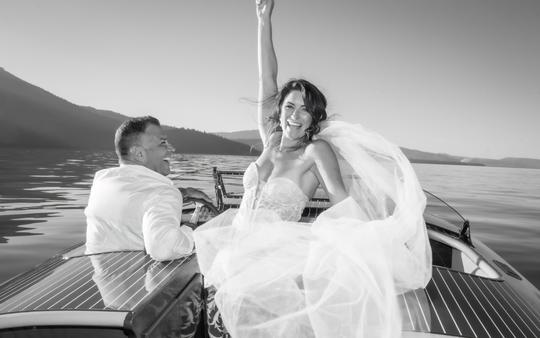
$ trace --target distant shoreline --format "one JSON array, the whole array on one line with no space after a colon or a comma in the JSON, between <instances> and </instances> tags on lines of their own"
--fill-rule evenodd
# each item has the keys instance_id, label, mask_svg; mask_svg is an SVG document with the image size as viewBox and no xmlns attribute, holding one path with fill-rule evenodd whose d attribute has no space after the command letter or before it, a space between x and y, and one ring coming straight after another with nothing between
<instances>
[{"instance_id":1,"label":"distant shoreline","mask_svg":"<svg viewBox=\"0 0 540 338\"><path fill-rule=\"evenodd\" d=\"M455 160L444 160L424 159L412 158L414 157L405 155L411 163L425 164L444 165L470 166L477 167L511 168L532 169L540 169L540 160L534 159L528 159L529 163L524 163L518 159L502 159L500 160L484 159L470 159L475 162L470 162ZM38 147L4 145L0 144L0 150L23 151L63 151L84 152L93 151L114 153L113 149L86 148L64 147L48 147L44 146ZM176 154L197 155L235 156L247 156L251 157L258 156L257 150L249 154L231 154L227 152L221 152L217 151L213 152L183 151L177 151ZM481 160L485 163L476 162Z\"/></svg>"},{"instance_id":2,"label":"distant shoreline","mask_svg":"<svg viewBox=\"0 0 540 338\"><path fill-rule=\"evenodd\" d=\"M410 159L410 162L413 163L432 164L451 165L472 166L480 166L485 167L486 165L481 163L477 163L471 162L470 163L466 162L446 161L429 160L415 159Z\"/></svg>"}]
</instances>

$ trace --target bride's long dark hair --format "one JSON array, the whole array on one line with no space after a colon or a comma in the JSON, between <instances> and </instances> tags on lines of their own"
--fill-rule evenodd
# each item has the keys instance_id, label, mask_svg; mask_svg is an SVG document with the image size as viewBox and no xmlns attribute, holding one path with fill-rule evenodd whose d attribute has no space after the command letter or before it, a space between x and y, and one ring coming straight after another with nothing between
<instances>
[{"instance_id":1,"label":"bride's long dark hair","mask_svg":"<svg viewBox=\"0 0 540 338\"><path fill-rule=\"evenodd\" d=\"M286 96L291 92L295 90L301 92L307 112L311 115L312 119L311 125L308 128L304 137L303 143L307 143L311 141L312 137L320 131L320 122L326 120L327 116L326 108L327 106L327 101L324 95L315 85L304 79L292 79L283 85L280 91L274 96L268 99L274 102L274 112L267 118L271 121L270 126L270 133L281 131L280 123L281 107Z\"/></svg>"}]
</instances>

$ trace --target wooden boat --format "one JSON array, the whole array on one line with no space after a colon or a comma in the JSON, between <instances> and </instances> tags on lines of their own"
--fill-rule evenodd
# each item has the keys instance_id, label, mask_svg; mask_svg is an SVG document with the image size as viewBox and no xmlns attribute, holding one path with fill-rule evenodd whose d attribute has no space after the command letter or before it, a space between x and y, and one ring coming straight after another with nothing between
<instances>
[{"instance_id":1,"label":"wooden boat","mask_svg":"<svg viewBox=\"0 0 540 338\"><path fill-rule=\"evenodd\" d=\"M64 251L31 270L13 278L0 286L0 337L215 337L220 331L215 316L206 314L206 296L195 255L168 262L157 262L141 251L125 251L86 255L82 244ZM470 236L470 225L456 211L433 195L426 192L429 197L425 217L433 253L433 278L425 289L414 290L398 297L403 317L403 338L427 337L540 337L540 292L507 262L482 243ZM216 199L219 212L239 206L242 195L241 186L241 171L221 171L214 168ZM330 204L327 199L317 196L308 203L301 221L310 222ZM202 222L196 219L202 210L199 204L188 209L186 219Z\"/></svg>"}]
</instances>

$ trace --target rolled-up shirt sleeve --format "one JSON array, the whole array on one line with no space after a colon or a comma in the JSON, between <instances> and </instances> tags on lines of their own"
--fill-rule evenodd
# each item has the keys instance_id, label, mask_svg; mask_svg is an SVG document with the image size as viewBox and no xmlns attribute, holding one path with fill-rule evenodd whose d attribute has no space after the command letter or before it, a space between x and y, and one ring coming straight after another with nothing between
<instances>
[{"instance_id":1,"label":"rolled-up shirt sleeve","mask_svg":"<svg viewBox=\"0 0 540 338\"><path fill-rule=\"evenodd\" d=\"M145 209L143 217L142 226L145 248L147 252L154 260L161 261L176 259L191 253L193 250L194 245L192 229L186 226L180 226L182 207L182 196L180 192L174 188L168 189L149 199L145 205Z\"/></svg>"}]
</instances>

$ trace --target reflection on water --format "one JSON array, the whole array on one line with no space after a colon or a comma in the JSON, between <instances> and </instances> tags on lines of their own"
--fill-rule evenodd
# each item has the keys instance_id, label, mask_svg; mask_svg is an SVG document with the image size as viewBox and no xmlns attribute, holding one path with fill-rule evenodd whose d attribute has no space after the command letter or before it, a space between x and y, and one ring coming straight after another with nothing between
<instances>
[{"instance_id":1,"label":"reflection on water","mask_svg":"<svg viewBox=\"0 0 540 338\"><path fill-rule=\"evenodd\" d=\"M25 150L3 149L0 156L0 282L39 263L62 249L84 240L85 232L85 221L83 212L94 173L100 169L117 165L114 152L98 152L55 150ZM536 285L540 288L540 273L536 259L540 254L539 242L540 236L540 170L457 166L416 164L415 168L424 188L442 197L472 222L472 236L481 240L500 254ZM212 167L217 166L221 169L244 170L254 157L215 155L177 155L171 162L172 172L170 177L179 186L200 188L212 197L214 193Z\"/></svg>"},{"instance_id":2,"label":"reflection on water","mask_svg":"<svg viewBox=\"0 0 540 338\"><path fill-rule=\"evenodd\" d=\"M112 153L99 153L57 150L33 150L3 149L0 158L1 173L0 178L1 193L0 198L1 203L0 226L0 243L7 243L9 237L31 235L43 235L42 231L31 231L42 228L36 223L44 223L55 217L63 217L66 210L80 210L86 203L87 192L95 171L104 167L114 165L116 161ZM29 228L24 225L35 225Z\"/></svg>"},{"instance_id":3,"label":"reflection on water","mask_svg":"<svg viewBox=\"0 0 540 338\"><path fill-rule=\"evenodd\" d=\"M116 160L113 153L53 150L2 149L0 155L0 258L1 262L0 279L2 281L39 263L64 248L81 241L84 236L84 220L81 212L87 202L88 189L90 185L95 171L115 164Z\"/></svg>"}]
</instances>

